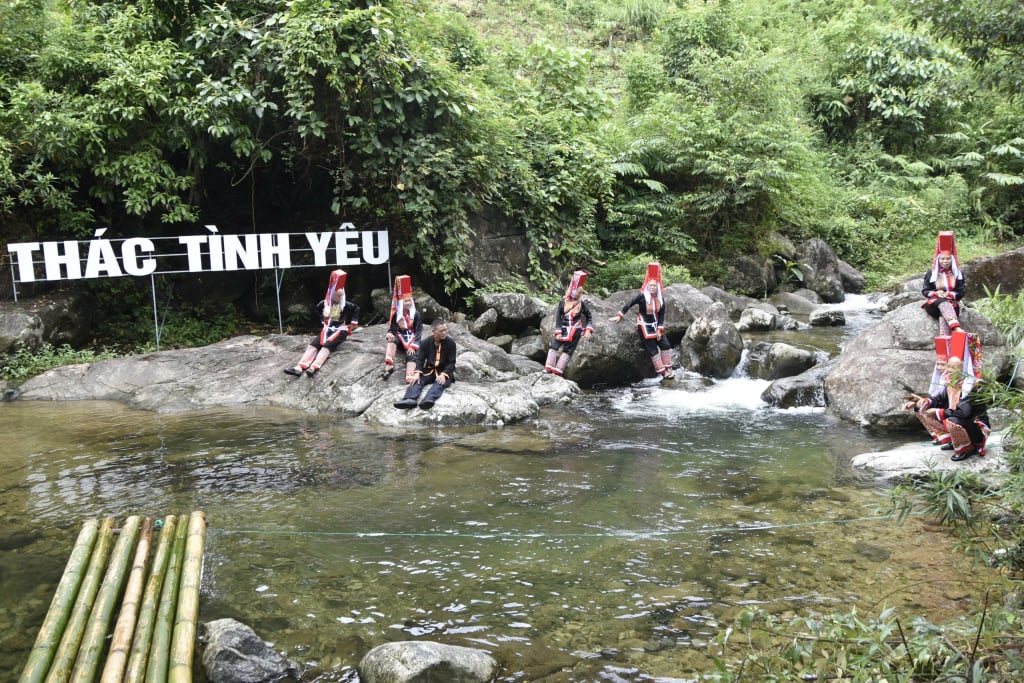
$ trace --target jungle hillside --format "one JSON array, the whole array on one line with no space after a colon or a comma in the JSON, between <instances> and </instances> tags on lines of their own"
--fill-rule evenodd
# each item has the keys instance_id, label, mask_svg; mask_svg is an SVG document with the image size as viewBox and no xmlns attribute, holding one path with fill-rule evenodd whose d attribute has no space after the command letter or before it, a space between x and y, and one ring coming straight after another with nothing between
<instances>
[{"instance_id":1,"label":"jungle hillside","mask_svg":"<svg viewBox=\"0 0 1024 683\"><path fill-rule=\"evenodd\" d=\"M1019 96L1024 78L1024 7L1014 0L303 0L218 3L201 0L10 0L0 5L0 238L4 242L90 238L99 227L118 237L176 235L210 223L227 232L331 229L345 221L363 230L389 230L394 266L454 305L481 287L555 293L574 269L587 269L596 292L634 287L646 260L660 260L673 280L719 284L736 254L774 255L781 244L819 237L879 289L927 268L937 229L956 231L962 261L1014 246L1024 232L1024 117ZM476 219L496 215L526 234L527 266L510 282L480 282L467 268ZM84 284L111 315L127 302L146 303L145 284L107 280Z\"/></svg>"}]
</instances>

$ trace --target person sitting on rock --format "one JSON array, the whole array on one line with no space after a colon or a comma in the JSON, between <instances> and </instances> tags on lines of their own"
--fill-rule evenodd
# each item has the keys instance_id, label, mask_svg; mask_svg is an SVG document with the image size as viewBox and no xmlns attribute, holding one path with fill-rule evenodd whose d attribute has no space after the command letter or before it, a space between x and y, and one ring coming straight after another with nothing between
<instances>
[{"instance_id":1,"label":"person sitting on rock","mask_svg":"<svg viewBox=\"0 0 1024 683\"><path fill-rule=\"evenodd\" d=\"M951 230L938 233L932 267L925 275L922 293L926 300L921 306L931 317L938 319L938 332L940 336L949 336L953 330L962 328L959 319L959 307L965 293L965 278L959 266L954 234Z\"/></svg>"},{"instance_id":2,"label":"person sitting on rock","mask_svg":"<svg viewBox=\"0 0 1024 683\"><path fill-rule=\"evenodd\" d=\"M609 319L613 322L618 323L632 307L638 306L637 327L645 350L651 358L654 371L664 379L673 379L670 344L665 332L665 302L663 290L661 267L659 263L648 263L646 277L638 294L623 306L617 314Z\"/></svg>"},{"instance_id":3,"label":"person sitting on rock","mask_svg":"<svg viewBox=\"0 0 1024 683\"><path fill-rule=\"evenodd\" d=\"M442 320L435 320L431 327L431 335L420 346L413 378L402 399L393 405L399 409L410 409L417 406L417 401L425 385L431 385L425 396L419 403L419 407L425 410L431 409L444 392L455 380L454 374L457 350L455 341L448 336L447 323Z\"/></svg>"},{"instance_id":4,"label":"person sitting on rock","mask_svg":"<svg viewBox=\"0 0 1024 683\"><path fill-rule=\"evenodd\" d=\"M317 304L322 316L322 328L318 336L312 339L296 365L284 369L285 373L299 377L304 373L311 377L321 368L331 354L357 327L360 309L355 303L346 300L345 289L347 273L339 268L331 273L329 284L324 300Z\"/></svg>"},{"instance_id":5,"label":"person sitting on rock","mask_svg":"<svg viewBox=\"0 0 1024 683\"><path fill-rule=\"evenodd\" d=\"M554 338L549 347L544 370L549 373L563 376L566 368L581 339L589 339L593 334L592 315L588 305L583 299L583 287L587 278L587 273L581 270L573 273L572 279L564 297L558 301L555 311L555 327Z\"/></svg>"},{"instance_id":6,"label":"person sitting on rock","mask_svg":"<svg viewBox=\"0 0 1024 683\"><path fill-rule=\"evenodd\" d=\"M925 418L936 421L949 436L949 443L942 446L943 450L953 450L952 461L961 461L977 455L984 456L986 452L986 442L991 430L984 402L970 395L979 378L973 363L972 352L968 349L963 358L951 354L946 364L945 385L937 395L925 399L919 408ZM969 342L976 344L976 339Z\"/></svg>"},{"instance_id":7,"label":"person sitting on rock","mask_svg":"<svg viewBox=\"0 0 1024 683\"><path fill-rule=\"evenodd\" d=\"M949 354L949 337L935 337L936 363L934 367L927 397L918 395L907 387L910 392L903 407L904 410L913 410L915 416L932 438L931 445L946 446L951 443L951 437L944 424L935 417L924 412L941 393L945 389L948 376L946 368ZM949 446L946 450L951 450L953 446Z\"/></svg>"},{"instance_id":8,"label":"person sitting on rock","mask_svg":"<svg viewBox=\"0 0 1024 683\"><path fill-rule=\"evenodd\" d=\"M385 336L386 344L383 378L387 379L394 370L394 359L396 352L400 347L406 358L405 380L408 385L415 380L416 359L420 346L423 325L421 315L416 309L412 294L411 278L407 275L399 275L395 279L388 330Z\"/></svg>"}]
</instances>

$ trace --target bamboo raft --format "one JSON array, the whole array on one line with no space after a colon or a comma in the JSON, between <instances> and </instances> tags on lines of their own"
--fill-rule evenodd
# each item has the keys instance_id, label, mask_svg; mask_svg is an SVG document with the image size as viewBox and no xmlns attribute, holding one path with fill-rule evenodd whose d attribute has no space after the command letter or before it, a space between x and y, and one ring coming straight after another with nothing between
<instances>
[{"instance_id":1,"label":"bamboo raft","mask_svg":"<svg viewBox=\"0 0 1024 683\"><path fill-rule=\"evenodd\" d=\"M18 683L166 683L191 683L206 525L204 512L193 512L189 515L169 516L154 523L153 518L128 517L118 530L113 517L84 522L27 662ZM154 550L154 534L160 532Z\"/></svg>"}]
</instances>

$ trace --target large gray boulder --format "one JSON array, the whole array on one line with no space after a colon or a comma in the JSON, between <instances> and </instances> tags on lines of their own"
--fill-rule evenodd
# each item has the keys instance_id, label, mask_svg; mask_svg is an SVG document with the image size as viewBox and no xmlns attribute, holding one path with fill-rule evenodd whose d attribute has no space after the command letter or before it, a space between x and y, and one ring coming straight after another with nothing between
<instances>
[{"instance_id":1,"label":"large gray boulder","mask_svg":"<svg viewBox=\"0 0 1024 683\"><path fill-rule=\"evenodd\" d=\"M980 299L986 296L985 290L995 291L997 286L1002 294L1015 295L1024 290L1024 247L996 256L977 259L963 265L963 269L967 290L965 299L968 301Z\"/></svg>"},{"instance_id":2,"label":"large gray boulder","mask_svg":"<svg viewBox=\"0 0 1024 683\"><path fill-rule=\"evenodd\" d=\"M817 362L817 358L814 352L804 349L800 349L788 344L777 342L757 342L749 352L747 361L747 372L749 376L759 379L775 380L800 374L814 366Z\"/></svg>"},{"instance_id":3,"label":"large gray boulder","mask_svg":"<svg viewBox=\"0 0 1024 683\"><path fill-rule=\"evenodd\" d=\"M820 295L826 303L839 303L844 301L845 297L839 262L829 246L822 239L814 238L800 245L798 249L798 260L803 278L804 286Z\"/></svg>"},{"instance_id":4,"label":"large gray boulder","mask_svg":"<svg viewBox=\"0 0 1024 683\"><path fill-rule=\"evenodd\" d=\"M917 303L910 303L886 314L881 321L865 330L844 348L833 369L825 379L824 388L829 411L841 418L867 427L882 430L921 429L911 412L902 410L907 385L921 395L926 393L935 362L934 338L937 333L937 323L925 313ZM961 310L961 321L966 329L979 335L981 341L984 369L996 376L1005 376L1011 365L1010 356L1002 336L988 320L968 307Z\"/></svg>"},{"instance_id":5,"label":"large gray boulder","mask_svg":"<svg viewBox=\"0 0 1024 683\"><path fill-rule=\"evenodd\" d=\"M866 283L866 279L863 274L848 263L840 259L838 260L839 272L844 291L848 293L858 294L863 293Z\"/></svg>"},{"instance_id":6,"label":"large gray boulder","mask_svg":"<svg viewBox=\"0 0 1024 683\"><path fill-rule=\"evenodd\" d=\"M358 664L360 679L364 683L486 683L493 680L498 670L498 664L490 654L481 650L426 641L398 641L378 646L369 651Z\"/></svg>"},{"instance_id":7,"label":"large gray boulder","mask_svg":"<svg viewBox=\"0 0 1024 683\"><path fill-rule=\"evenodd\" d=\"M437 424L507 424L535 416L544 405L571 400L580 390L573 382L522 369L516 361L497 346L471 336L462 326L449 322L449 332L458 345L456 381L431 411L398 411L392 406L406 391L402 372L396 372L387 380L382 379L385 325L362 327L337 350L314 378L287 376L281 370L295 363L311 336L270 335L237 337L202 348L173 350L57 368L29 380L20 387L22 400L116 400L145 410L172 412L228 405L263 405L355 417L386 424L415 421Z\"/></svg>"},{"instance_id":8,"label":"large gray boulder","mask_svg":"<svg viewBox=\"0 0 1024 683\"><path fill-rule=\"evenodd\" d=\"M634 306L618 324L609 320L613 316L638 293L639 289L618 291L604 300L585 298L593 316L594 334L590 340L580 342L565 375L585 388L601 385L618 385L630 383L655 376L649 355L644 351L635 321L637 310ZM666 309L666 324L665 331L670 343L674 345L682 339L693 322L714 304L700 291L687 284L676 284L665 287ZM554 305L542 320L541 327L545 350L553 339L554 327Z\"/></svg>"},{"instance_id":9,"label":"large gray boulder","mask_svg":"<svg viewBox=\"0 0 1024 683\"><path fill-rule=\"evenodd\" d=\"M29 300L16 303L0 301L0 355L14 353L20 346L32 351L38 350L45 342L54 346L66 344L77 346L87 342L91 310L84 302L84 298L71 292L55 291Z\"/></svg>"},{"instance_id":10,"label":"large gray boulder","mask_svg":"<svg viewBox=\"0 0 1024 683\"><path fill-rule=\"evenodd\" d=\"M771 406L785 409L803 407L825 407L824 379L834 366L835 360L833 359L826 363L817 365L796 376L786 377L773 381L761 395L761 399Z\"/></svg>"},{"instance_id":11,"label":"large gray boulder","mask_svg":"<svg viewBox=\"0 0 1024 683\"><path fill-rule=\"evenodd\" d=\"M731 320L737 321L745 309L759 300L748 296L742 296L733 294L713 285L709 285L698 290L706 296L711 303L718 302L724 305Z\"/></svg>"},{"instance_id":12,"label":"large gray boulder","mask_svg":"<svg viewBox=\"0 0 1024 683\"><path fill-rule=\"evenodd\" d=\"M475 305L475 310L478 315L482 315L492 309L495 314L495 334L512 334L516 335L526 328L539 328L541 321L553 307L537 297L516 293L485 293L476 298Z\"/></svg>"},{"instance_id":13,"label":"large gray boulder","mask_svg":"<svg viewBox=\"0 0 1024 683\"><path fill-rule=\"evenodd\" d=\"M224 618L202 624L200 640L204 643L202 663L207 679L211 683L270 683L287 677L298 678L297 665L277 652L248 626L230 618Z\"/></svg>"},{"instance_id":14,"label":"large gray boulder","mask_svg":"<svg viewBox=\"0 0 1024 683\"><path fill-rule=\"evenodd\" d=\"M679 348L681 366L705 376L721 379L731 376L742 358L743 342L736 327L731 321L724 305L720 303L715 303L696 319L686 332Z\"/></svg>"},{"instance_id":15,"label":"large gray boulder","mask_svg":"<svg viewBox=\"0 0 1024 683\"><path fill-rule=\"evenodd\" d=\"M731 259L728 264L725 279L725 284L728 289L743 295L755 297L764 296L775 290L779 283L773 264L769 258L758 254L741 254Z\"/></svg>"}]
</instances>

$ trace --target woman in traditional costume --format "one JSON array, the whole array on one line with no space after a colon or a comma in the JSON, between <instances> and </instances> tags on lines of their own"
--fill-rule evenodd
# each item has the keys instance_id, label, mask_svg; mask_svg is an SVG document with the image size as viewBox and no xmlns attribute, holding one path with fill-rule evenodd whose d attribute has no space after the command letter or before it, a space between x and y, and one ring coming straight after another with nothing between
<instances>
[{"instance_id":1,"label":"woman in traditional costume","mask_svg":"<svg viewBox=\"0 0 1024 683\"><path fill-rule=\"evenodd\" d=\"M932 267L925 275L922 293L926 300L922 306L930 316L937 319L939 326L938 331L940 336L948 336L954 330L962 328L959 319L959 305L965 294L965 278L959 267L955 238L951 230L938 233Z\"/></svg>"},{"instance_id":2,"label":"woman in traditional costume","mask_svg":"<svg viewBox=\"0 0 1024 683\"><path fill-rule=\"evenodd\" d=\"M388 330L385 336L386 348L383 377L387 379L394 370L394 358L397 350L401 349L406 358L405 380L407 384L415 380L416 359L422 334L422 318L415 305L412 294L411 278L407 275L400 275L395 278Z\"/></svg>"},{"instance_id":3,"label":"woman in traditional costume","mask_svg":"<svg viewBox=\"0 0 1024 683\"><path fill-rule=\"evenodd\" d=\"M648 263L646 277L638 294L626 304L622 308L616 315L610 318L611 322L619 322L632 307L638 306L637 327L645 350L651 358L655 372L664 379L673 379L670 344L665 332L665 301L662 280L662 273L660 263Z\"/></svg>"},{"instance_id":4,"label":"woman in traditional costume","mask_svg":"<svg viewBox=\"0 0 1024 683\"><path fill-rule=\"evenodd\" d=\"M322 328L319 334L311 340L297 364L284 369L285 373L299 377L304 373L311 377L321 368L331 354L358 326L359 306L347 300L344 289L348 274L344 271L339 269L332 271L324 300L317 304L322 316Z\"/></svg>"},{"instance_id":5,"label":"woman in traditional costume","mask_svg":"<svg viewBox=\"0 0 1024 683\"><path fill-rule=\"evenodd\" d=\"M593 334L592 315L588 305L583 299L583 287L587 278L587 273L581 270L574 272L569 286L563 298L559 300L555 310L555 327L554 338L549 348L544 368L546 372L562 376L581 339L589 339Z\"/></svg>"},{"instance_id":6,"label":"woman in traditional costume","mask_svg":"<svg viewBox=\"0 0 1024 683\"><path fill-rule=\"evenodd\" d=\"M914 407L922 414L922 422L932 434L948 434L948 441L941 446L943 450L953 450L952 461L961 461L976 456L985 456L987 439L991 431L985 404L971 393L980 378L980 348L975 336L956 330L950 338L950 355L945 365L944 386L937 394L920 400Z\"/></svg>"}]
</instances>

